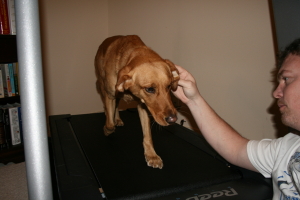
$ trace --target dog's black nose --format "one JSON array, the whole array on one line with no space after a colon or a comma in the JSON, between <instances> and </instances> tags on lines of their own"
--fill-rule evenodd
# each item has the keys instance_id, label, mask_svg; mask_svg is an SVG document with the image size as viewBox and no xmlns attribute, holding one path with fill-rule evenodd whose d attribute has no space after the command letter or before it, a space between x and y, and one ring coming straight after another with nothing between
<instances>
[{"instance_id":1,"label":"dog's black nose","mask_svg":"<svg viewBox=\"0 0 300 200\"><path fill-rule=\"evenodd\" d=\"M177 120L177 119L176 115L172 115L174 114L170 115L169 116L165 118L166 122L171 125L172 124L174 124Z\"/></svg>"}]
</instances>

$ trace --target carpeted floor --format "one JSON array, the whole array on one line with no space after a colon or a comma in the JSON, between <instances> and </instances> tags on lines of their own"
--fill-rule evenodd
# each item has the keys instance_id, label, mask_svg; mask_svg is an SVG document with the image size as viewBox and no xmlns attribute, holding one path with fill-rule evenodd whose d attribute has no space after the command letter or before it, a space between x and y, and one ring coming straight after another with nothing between
<instances>
[{"instance_id":1,"label":"carpeted floor","mask_svg":"<svg viewBox=\"0 0 300 200\"><path fill-rule=\"evenodd\" d=\"M0 199L3 200L27 200L28 198L27 184L26 173L25 162L21 162L23 163L13 164L13 163L3 166L2 164L0 167Z\"/></svg>"}]
</instances>

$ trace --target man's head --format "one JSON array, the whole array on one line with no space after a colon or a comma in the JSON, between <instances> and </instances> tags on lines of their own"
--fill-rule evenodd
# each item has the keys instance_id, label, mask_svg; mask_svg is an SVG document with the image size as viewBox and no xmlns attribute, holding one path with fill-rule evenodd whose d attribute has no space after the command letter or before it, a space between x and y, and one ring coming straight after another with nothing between
<instances>
[{"instance_id":1,"label":"man's head","mask_svg":"<svg viewBox=\"0 0 300 200\"><path fill-rule=\"evenodd\" d=\"M295 40L290 44L282 51L279 53L277 61L277 67L280 69L282 65L288 56L291 54L300 56L300 38L299 38Z\"/></svg>"},{"instance_id":2,"label":"man's head","mask_svg":"<svg viewBox=\"0 0 300 200\"><path fill-rule=\"evenodd\" d=\"M286 125L297 130L300 130L300 39L297 39L288 46L285 49L279 56L278 64L279 70L277 79L279 84L275 91L273 92L273 96L278 100L277 104L278 104L280 111L282 115L282 122Z\"/></svg>"}]
</instances>

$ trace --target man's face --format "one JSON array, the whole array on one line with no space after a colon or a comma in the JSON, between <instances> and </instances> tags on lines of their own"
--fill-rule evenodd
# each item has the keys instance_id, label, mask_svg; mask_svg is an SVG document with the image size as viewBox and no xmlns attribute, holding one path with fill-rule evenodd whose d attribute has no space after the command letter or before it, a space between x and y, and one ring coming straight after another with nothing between
<instances>
[{"instance_id":1,"label":"man's face","mask_svg":"<svg viewBox=\"0 0 300 200\"><path fill-rule=\"evenodd\" d=\"M278 80L279 84L275 91L273 92L273 96L278 100L277 104L282 115L282 122L286 125L297 130L300 130L300 56L291 54L287 57L278 73Z\"/></svg>"}]
</instances>

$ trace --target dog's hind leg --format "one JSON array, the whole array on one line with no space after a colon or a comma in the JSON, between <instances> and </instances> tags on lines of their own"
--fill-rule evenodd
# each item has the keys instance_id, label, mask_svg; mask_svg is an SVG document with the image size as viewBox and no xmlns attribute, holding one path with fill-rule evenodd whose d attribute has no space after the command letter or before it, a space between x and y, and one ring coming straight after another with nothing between
<instances>
[{"instance_id":1,"label":"dog's hind leg","mask_svg":"<svg viewBox=\"0 0 300 200\"><path fill-rule=\"evenodd\" d=\"M148 166L150 166L154 168L158 168L162 169L163 165L163 161L162 160L156 153L154 149L153 144L151 133L150 124L150 119L149 119L147 111L142 107L142 103L138 105L138 110L141 122L143 133L144 138L143 139L144 153L146 161Z\"/></svg>"},{"instance_id":2,"label":"dog's hind leg","mask_svg":"<svg viewBox=\"0 0 300 200\"><path fill-rule=\"evenodd\" d=\"M114 119L116 104L116 100L114 99L109 98L104 88L104 83L100 80L102 79L98 79L96 82L96 86L97 90L101 97L102 101L104 105L104 109L106 117L106 120L104 128L104 134L107 136L115 131L115 124Z\"/></svg>"}]
</instances>

